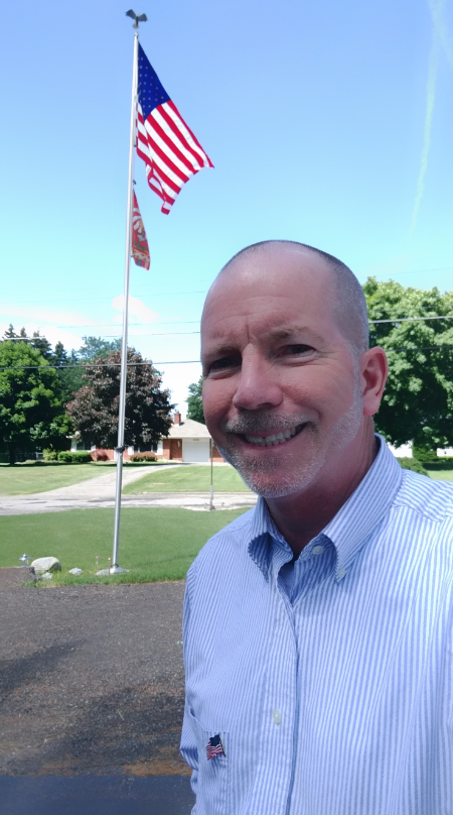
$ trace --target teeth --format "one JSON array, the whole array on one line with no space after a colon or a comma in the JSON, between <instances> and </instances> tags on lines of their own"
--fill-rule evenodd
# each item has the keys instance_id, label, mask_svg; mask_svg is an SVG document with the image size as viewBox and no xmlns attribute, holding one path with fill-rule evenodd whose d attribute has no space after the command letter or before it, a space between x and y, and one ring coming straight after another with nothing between
<instances>
[{"instance_id":1,"label":"teeth","mask_svg":"<svg viewBox=\"0 0 453 815\"><path fill-rule=\"evenodd\" d=\"M252 436L245 434L245 437L248 442L257 446L265 447L276 446L283 443L289 439L295 436L298 431L302 428L302 424L289 430L284 431L274 435L264 436Z\"/></svg>"}]
</instances>

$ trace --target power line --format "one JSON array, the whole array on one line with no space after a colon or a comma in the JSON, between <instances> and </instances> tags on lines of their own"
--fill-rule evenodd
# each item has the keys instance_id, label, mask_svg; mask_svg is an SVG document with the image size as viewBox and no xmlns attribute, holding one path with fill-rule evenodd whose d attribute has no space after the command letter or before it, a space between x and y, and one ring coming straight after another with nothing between
<instances>
[{"instance_id":1,"label":"power line","mask_svg":"<svg viewBox=\"0 0 453 815\"><path fill-rule=\"evenodd\" d=\"M391 273L396 276L403 275L428 273L429 272L448 271L452 271L453 267L449 266L450 267L440 267L428 269L415 270L411 271L412 270L406 271L395 271ZM374 275L369 275L369 277L374 277ZM386 281L377 281L380 282L388 282Z\"/></svg>"},{"instance_id":2,"label":"power line","mask_svg":"<svg viewBox=\"0 0 453 815\"><path fill-rule=\"evenodd\" d=\"M36 369L44 371L55 370L59 371L74 368L86 368L117 367L121 367L121 362L111 362L107 363L86 363L63 365L42 365L20 366L0 366L0 371L5 370L25 370ZM200 364L200 359L196 360L164 361L151 361L135 363L127 363L127 367L134 367L146 365L151 366L177 364Z\"/></svg>"},{"instance_id":3,"label":"power line","mask_svg":"<svg viewBox=\"0 0 453 815\"><path fill-rule=\"evenodd\" d=\"M121 366L121 362L109 362L107 363L86 363L63 365L50 365L14 366L0 366L0 371L5 370L25 370L38 369L43 371L56 370L58 371L75 368L96 368ZM453 349L453 344L416 347L411 348L407 347L384 349L388 352L402 352L406 353L416 351ZM151 366L177 364L200 364L200 359L195 360L161 361L151 361L135 363L127 363L127 367L134 367L146 365Z\"/></svg>"},{"instance_id":4,"label":"power line","mask_svg":"<svg viewBox=\"0 0 453 815\"><path fill-rule=\"evenodd\" d=\"M392 351L395 352L406 352L419 351L430 350L449 349L453 349L453 345L440 345L436 346L428 346L409 348L405 347L393 349L392 348L388 349L383 349L388 353Z\"/></svg>"},{"instance_id":5,"label":"power line","mask_svg":"<svg viewBox=\"0 0 453 815\"><path fill-rule=\"evenodd\" d=\"M96 302L110 300L117 298L118 294L93 298L93 296L84 298L73 298L71 294L67 294L56 298L35 299L32 301L24 301L18 304L21 305L34 305L38 303L49 303L56 302L61 303L62 298L67 297L71 297L71 303L78 302L93 302L94 298ZM202 290L184 291L160 292L148 292L141 296L152 297L169 297L186 296L202 294L206 294L207 289ZM16 306L18 303L11 303L7 302L2 304L2 307L7 306Z\"/></svg>"},{"instance_id":6,"label":"power line","mask_svg":"<svg viewBox=\"0 0 453 815\"><path fill-rule=\"evenodd\" d=\"M371 324L396 323L415 321L447 320L453 319L453 315L435 315L437 316L415 317L406 317L388 318L367 321ZM173 332L151 332L136 334L132 336L170 336L193 335L200 334L200 331L184 331L182 332L177 331ZM96 328L109 327L115 323L93 324L85 324L73 325L60 323L58 328ZM42 339L46 339L44 335L40 337L10 337L12 338L4 337L1 341L33 341ZM129 327L140 327L149 325L149 323L129 323ZM199 320L181 321L182 325L193 324L199 324ZM104 337L115 338L122 335L118 334L111 335L103 334ZM163 322L158 325L167 325L174 324L173 322Z\"/></svg>"},{"instance_id":7,"label":"power line","mask_svg":"<svg viewBox=\"0 0 453 815\"><path fill-rule=\"evenodd\" d=\"M58 326L66 328L92 328L107 327L118 324L112 322L101 324L79 324L75 325L59 323ZM179 324L183 325L192 324L199 324L200 320L196 320L159 321L157 325L172 325ZM129 326L137 326L150 325L149 322L138 323L134 323L128 322Z\"/></svg>"},{"instance_id":8,"label":"power line","mask_svg":"<svg viewBox=\"0 0 453 815\"><path fill-rule=\"evenodd\" d=\"M199 334L201 331L186 331L184 332L150 332L143 336L171 336L178 335ZM43 334L39 337L3 337L0 341L37 341L45 339L47 338ZM60 324L59 328L83 328L88 326L65 326L64 324ZM148 323L129 323L129 326L138 326L149 325ZM92 326L97 328L103 326L104 324L97 325L99 326ZM102 335L105 336L122 336L116 334L114 335ZM191 321L191 322L199 324L199 321ZM105 324L105 326L108 326L113 324ZM142 336L141 334L135 336Z\"/></svg>"},{"instance_id":9,"label":"power line","mask_svg":"<svg viewBox=\"0 0 453 815\"><path fill-rule=\"evenodd\" d=\"M387 319L371 320L367 321L372 324L383 323L397 323L409 321L424 321L446 319L453 319L453 315L445 315L441 316L418 317L398 318Z\"/></svg>"},{"instance_id":10,"label":"power line","mask_svg":"<svg viewBox=\"0 0 453 815\"><path fill-rule=\"evenodd\" d=\"M179 292L180 291L164 292L147 292L142 295L140 293L134 296L153 297L172 297L205 294L207 289L198 290ZM74 298L70 292L57 298L34 299L33 301L24 301L19 305L34 305L37 303L42 303L61 302L62 297L71 296L71 302L93 302L93 296L89 297ZM438 267L415 270L403 271L395 271L391 273L395 275L401 275L418 274L453 270L452 266L446 267ZM110 300L118 295L112 295L106 296L96 297L96 302ZM8 302L3 305L9 306L17 304Z\"/></svg>"},{"instance_id":11,"label":"power line","mask_svg":"<svg viewBox=\"0 0 453 815\"><path fill-rule=\"evenodd\" d=\"M91 323L89 324L66 324L62 323L54 324L59 328L98 328L116 326L118 323L112 322L96 324ZM195 324L200 324L200 319L196 320L187 320L160 321L156 324L160 325L173 325L178 324L182 325ZM142 322L134 323L128 322L129 326L143 326L150 325L150 322ZM17 338L9 338L12 339L22 339L19 337ZM117 328L120 328L119 324Z\"/></svg>"}]
</instances>

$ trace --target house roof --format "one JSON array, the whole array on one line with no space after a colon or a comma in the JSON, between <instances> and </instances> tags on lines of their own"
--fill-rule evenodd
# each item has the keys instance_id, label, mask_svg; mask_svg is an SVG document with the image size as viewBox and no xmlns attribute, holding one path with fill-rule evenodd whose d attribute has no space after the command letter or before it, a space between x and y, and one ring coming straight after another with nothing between
<instances>
[{"instance_id":1,"label":"house roof","mask_svg":"<svg viewBox=\"0 0 453 815\"><path fill-rule=\"evenodd\" d=\"M168 434L168 438L179 439L189 438L194 439L210 438L209 432L204 424L191 419L187 419L177 424L173 424Z\"/></svg>"}]
</instances>

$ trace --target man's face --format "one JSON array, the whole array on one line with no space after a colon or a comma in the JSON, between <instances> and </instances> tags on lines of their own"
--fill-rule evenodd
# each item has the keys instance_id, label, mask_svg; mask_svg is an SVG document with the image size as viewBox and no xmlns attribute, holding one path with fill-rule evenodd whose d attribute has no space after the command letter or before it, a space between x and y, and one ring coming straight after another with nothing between
<instances>
[{"instance_id":1,"label":"man's face","mask_svg":"<svg viewBox=\"0 0 453 815\"><path fill-rule=\"evenodd\" d=\"M203 405L207 426L223 455L239 472L253 490L269 498L297 493L314 483L328 468L339 467L346 448L358 438L363 420L361 378L358 365L334 318L332 306L333 288L332 273L316 254L279 246L256 250L243 255L218 278L208 294L202 318Z\"/></svg>"}]
</instances>

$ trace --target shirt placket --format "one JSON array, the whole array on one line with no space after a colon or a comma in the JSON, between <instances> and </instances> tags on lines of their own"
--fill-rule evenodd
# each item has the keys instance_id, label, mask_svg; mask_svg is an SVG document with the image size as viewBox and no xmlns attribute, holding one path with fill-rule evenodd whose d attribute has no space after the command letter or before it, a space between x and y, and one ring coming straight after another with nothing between
<instances>
[{"instance_id":1,"label":"shirt placket","mask_svg":"<svg viewBox=\"0 0 453 815\"><path fill-rule=\"evenodd\" d=\"M284 560L279 564L274 564L273 574L269 574L269 588L274 609L274 626L269 636L268 659L262 715L260 740L258 745L259 759L252 798L253 803L249 812L258 815L269 812L273 815L285 815L292 782L292 776L297 733L298 708L297 695L297 646L294 628L293 612L288 599L279 588L277 582L278 571Z\"/></svg>"}]
</instances>

